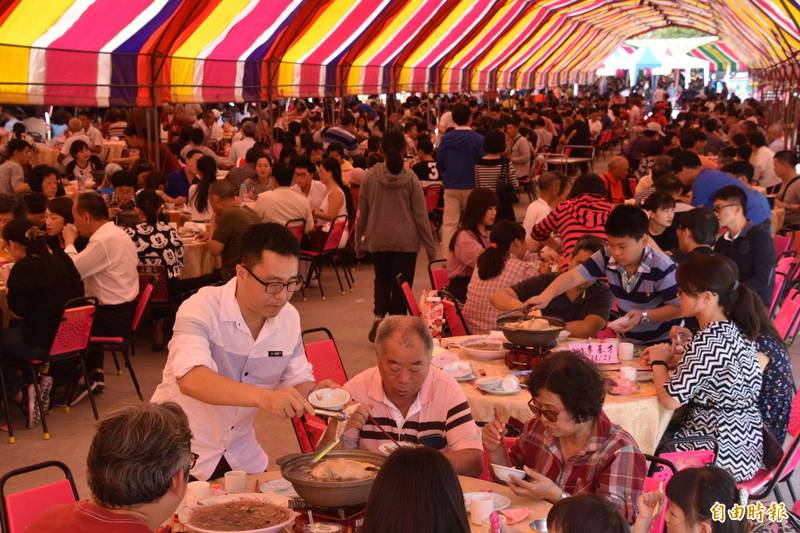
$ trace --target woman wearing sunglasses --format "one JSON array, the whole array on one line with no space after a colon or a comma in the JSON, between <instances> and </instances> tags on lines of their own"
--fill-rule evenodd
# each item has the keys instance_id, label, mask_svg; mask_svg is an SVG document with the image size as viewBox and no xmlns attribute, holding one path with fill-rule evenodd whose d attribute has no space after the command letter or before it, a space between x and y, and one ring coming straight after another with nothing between
<instances>
[{"instance_id":1,"label":"woman wearing sunglasses","mask_svg":"<svg viewBox=\"0 0 800 533\"><path fill-rule=\"evenodd\" d=\"M515 494L533 499L544 499L554 503L564 498L581 494L596 494L605 498L619 509L631 523L635 513L634 504L642 490L646 469L646 462L634 439L618 425L612 423L602 411L605 395L604 381L595 365L581 355L573 352L556 352L545 359L531 376L528 384L532 397L529 403L533 416L508 454L503 449L504 423L497 419L486 425L483 430L483 443L491 462L524 469L528 477L524 480L509 480L509 486Z\"/></svg>"}]
</instances>

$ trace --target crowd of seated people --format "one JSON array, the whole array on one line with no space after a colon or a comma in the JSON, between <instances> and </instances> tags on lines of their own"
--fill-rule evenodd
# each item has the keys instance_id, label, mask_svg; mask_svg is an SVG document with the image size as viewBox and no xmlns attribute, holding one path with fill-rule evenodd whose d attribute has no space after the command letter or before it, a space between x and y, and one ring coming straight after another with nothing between
<instances>
[{"instance_id":1,"label":"crowd of seated people","mask_svg":"<svg viewBox=\"0 0 800 533\"><path fill-rule=\"evenodd\" d=\"M404 273L412 284L419 245L432 255L435 246L421 221L423 181L443 184L441 249L446 256L450 294L459 301L472 334L491 331L498 313L528 304L565 321L571 336L594 337L611 324L619 337L645 347L644 359L652 364L660 403L667 408L687 407L671 431L678 436L711 435L719 443L715 488L751 477L764 460L764 433L784 439L793 389L787 349L766 312L774 288L773 212L764 192L776 192L775 206L785 208L787 228L797 207L795 154L764 134L763 109L756 103L713 99L675 103L659 99L648 111L641 98L566 98L549 93L516 98L502 107L458 96L433 102L415 97L392 112L376 101L352 103L337 124L326 124L311 104L296 100L285 110L250 105L225 111L191 106L165 106L160 122L166 139L153 151L146 128L133 110L127 119L94 125L90 114L60 120L65 127L54 137L60 156L56 166L29 165L36 147L21 138L9 139L0 173L0 216L8 255L15 263L8 276L9 307L18 320L2 337L4 353L22 353L23 359L46 349L65 301L77 295L97 298L94 335L129 336L140 265L163 266L173 309L157 319L156 348L169 340L171 315L185 297L182 282L184 245L164 214L168 205L188 207L191 220L207 224L199 239L223 266L200 284L223 282L219 294L245 280L269 298L300 287L295 266L276 279L256 277L242 258L250 230L259 224L304 219L308 245L319 247L341 215L375 263L375 319L370 336L377 352L377 365L353 378L344 386L362 406L347 423L341 446L375 451L397 427L396 412L423 427L443 428L407 433L428 447L392 455L375 486L405 487L400 478L420 463L419 476L437 471L440 492L453 495L452 474L478 475L482 449L497 463L524 467L528 479L508 484L518 496L554 502L550 520L554 531L577 531L573 518L587 513L603 518L606 532L633 523L643 531L662 496L641 493L646 462L633 438L604 415L605 386L596 368L576 353L558 353L546 359L529 381L533 418L507 456L502 448L506 420L492 420L479 432L461 387L430 363L432 340L421 319L389 316L402 312L402 300L388 274ZM608 129L631 137L596 175L585 162L566 171L537 173L537 155L571 145L590 146ZM694 526L708 522L704 500L689 489L707 482L701 474L668 484L667 496L676 508L672 523ZM280 404L217 396L178 385L181 392L212 404L303 412L302 398L283 396ZM69 376L79 386L70 404L105 387L102 351L89 351L90 380ZM6 376L32 427L39 420L29 380L10 366ZM365 527L379 530L396 509L384 502L388 489L371 497ZM533 175L537 195L520 226L513 209L521 184ZM126 151L112 162L101 160L99 146L112 131L126 139ZM404 227L389 228L402 237L389 251L376 243L389 236L381 224L396 217ZM466 519L457 497L445 529L460 531ZM38 377L41 390L51 395L60 380L42 368ZM213 464L203 456L204 474L231 469L222 453ZM194 308L185 306L178 327L187 328ZM711 367L725 369L726 383L708 375ZM174 480L151 501L182 487ZM725 415L733 409L739 414L734 428ZM295 256L284 242L279 256ZM48 291L55 272L62 284ZM306 379L307 367L291 369ZM391 209L377 196L392 197ZM97 496L98 506L115 500Z\"/></svg>"}]
</instances>

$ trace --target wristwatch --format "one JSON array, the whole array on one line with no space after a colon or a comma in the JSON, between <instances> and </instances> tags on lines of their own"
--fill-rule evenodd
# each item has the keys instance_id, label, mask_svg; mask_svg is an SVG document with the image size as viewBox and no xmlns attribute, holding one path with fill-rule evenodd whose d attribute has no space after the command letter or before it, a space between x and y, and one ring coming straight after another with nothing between
<instances>
[{"instance_id":1,"label":"wristwatch","mask_svg":"<svg viewBox=\"0 0 800 533\"><path fill-rule=\"evenodd\" d=\"M648 311L642 311L641 316L641 323L646 323L650 321L648 314Z\"/></svg>"},{"instance_id":2,"label":"wristwatch","mask_svg":"<svg viewBox=\"0 0 800 533\"><path fill-rule=\"evenodd\" d=\"M655 366L664 366L666 370L667 369L669 368L667 362L660 360L655 360L650 363L651 368Z\"/></svg>"}]
</instances>

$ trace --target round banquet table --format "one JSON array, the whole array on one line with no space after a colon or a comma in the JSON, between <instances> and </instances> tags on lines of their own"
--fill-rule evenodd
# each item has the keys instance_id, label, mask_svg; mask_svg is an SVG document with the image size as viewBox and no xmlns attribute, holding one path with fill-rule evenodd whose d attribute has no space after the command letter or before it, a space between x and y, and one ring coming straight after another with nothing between
<instances>
[{"instance_id":1,"label":"round banquet table","mask_svg":"<svg viewBox=\"0 0 800 533\"><path fill-rule=\"evenodd\" d=\"M31 155L31 165L34 166L41 164L58 167L58 156L60 151L50 147L43 143L36 143Z\"/></svg>"},{"instance_id":2,"label":"round banquet table","mask_svg":"<svg viewBox=\"0 0 800 533\"><path fill-rule=\"evenodd\" d=\"M652 454L656 447L669 422L673 412L663 407L657 399L655 387L652 382L640 382L640 392L632 395L618 396L607 394L603 409L611 421L621 426L635 439L643 453ZM530 393L524 388L515 394L503 396L484 393L471 382L460 383L470 405L474 419L478 422L488 422L494 419L495 408L501 409L504 414L526 422L531 418L532 414L527 404L530 399ZM463 359L470 362L477 376L482 369L487 376L505 376L511 372L502 359L489 361L481 361L466 356L461 349L453 346L469 337L449 337L441 340L444 347L451 346L448 350L459 355ZM622 362L624 366L638 366L638 360ZM609 369L618 369L619 365L608 365ZM618 373L614 370L609 370L615 378Z\"/></svg>"},{"instance_id":3,"label":"round banquet table","mask_svg":"<svg viewBox=\"0 0 800 533\"><path fill-rule=\"evenodd\" d=\"M530 528L529 523L535 519L545 519L552 505L544 500L530 500L516 496L509 488L503 485L465 476L458 476L463 492L488 491L506 496L511 500L511 508L528 508L531 512L528 519L511 526L512 530L523 532L537 531ZM279 469L260 474L248 476L246 488L246 492L257 492L260 485L268 481L282 478ZM472 533L486 533L488 527L471 525ZM224 479L218 479L217 483L224 486Z\"/></svg>"},{"instance_id":4,"label":"round banquet table","mask_svg":"<svg viewBox=\"0 0 800 533\"><path fill-rule=\"evenodd\" d=\"M126 145L126 141L119 141L105 140L101 146L100 158L105 164L113 160L121 158L124 149Z\"/></svg>"},{"instance_id":5,"label":"round banquet table","mask_svg":"<svg viewBox=\"0 0 800 533\"><path fill-rule=\"evenodd\" d=\"M191 241L183 243L183 250L184 254L183 261L183 270L180 277L182 279L189 279L198 277L209 274L221 265L219 257L214 257L210 252L206 242Z\"/></svg>"},{"instance_id":6,"label":"round banquet table","mask_svg":"<svg viewBox=\"0 0 800 533\"><path fill-rule=\"evenodd\" d=\"M782 228L785 220L785 209L781 207L777 207L772 209L771 224L771 231L773 236L777 234Z\"/></svg>"}]
</instances>

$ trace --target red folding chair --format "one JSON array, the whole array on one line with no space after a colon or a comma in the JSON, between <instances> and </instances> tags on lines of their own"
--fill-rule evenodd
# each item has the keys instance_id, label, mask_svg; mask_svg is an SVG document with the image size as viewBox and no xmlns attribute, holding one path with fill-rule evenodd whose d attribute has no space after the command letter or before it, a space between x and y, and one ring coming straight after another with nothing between
<instances>
[{"instance_id":1,"label":"red folding chair","mask_svg":"<svg viewBox=\"0 0 800 533\"><path fill-rule=\"evenodd\" d=\"M776 257L780 257L785 254L789 252L792 248L795 236L795 233L790 231L785 233L779 233L773 237L773 245L776 253Z\"/></svg>"},{"instance_id":2,"label":"red folding chair","mask_svg":"<svg viewBox=\"0 0 800 533\"><path fill-rule=\"evenodd\" d=\"M791 288L786 295L782 302L778 311L775 316L774 325L782 339L789 345L796 334L798 329L800 313L800 291L795 288Z\"/></svg>"},{"instance_id":3,"label":"red folding chair","mask_svg":"<svg viewBox=\"0 0 800 533\"><path fill-rule=\"evenodd\" d=\"M168 286L166 270L163 265L138 265L137 267L139 278L139 294L142 294L148 282L153 283L153 291L150 300L151 306L155 305L166 306L170 305L170 296Z\"/></svg>"},{"instance_id":4,"label":"red folding chair","mask_svg":"<svg viewBox=\"0 0 800 533\"><path fill-rule=\"evenodd\" d=\"M94 347L110 352L116 367L118 375L122 372L116 354L119 351L122 355L139 399L143 401L143 396L140 389L140 386L133 367L130 356L132 354L135 341L136 332L140 323L145 310L150 300L153 293L154 286L152 282L148 282L140 293L138 299L131 327L131 334L126 337L114 337L92 336L89 343Z\"/></svg>"},{"instance_id":5,"label":"red folding chair","mask_svg":"<svg viewBox=\"0 0 800 533\"><path fill-rule=\"evenodd\" d=\"M345 293L338 270L337 265L333 260L333 256L337 251L343 235L347 227L348 216L344 215L339 215L331 223L330 229L324 242L317 249L305 250L301 250L301 260L305 260L311 263L304 285L303 292L303 298L305 302L305 289L313 279L317 280L321 296L324 301L325 297L321 278L325 260L330 259L334 269L341 292Z\"/></svg>"},{"instance_id":6,"label":"red folding chair","mask_svg":"<svg viewBox=\"0 0 800 533\"><path fill-rule=\"evenodd\" d=\"M436 259L428 263L428 270L431 287L435 290L441 290L446 288L449 283L449 278L448 278L446 265L447 263L446 259ZM442 265L444 268L434 268L434 265Z\"/></svg>"},{"instance_id":7,"label":"red folding chair","mask_svg":"<svg viewBox=\"0 0 800 533\"><path fill-rule=\"evenodd\" d=\"M417 317L421 317L421 312L413 293L411 286L402 274L396 274L396 282L403 292L407 303L409 313L413 316Z\"/></svg>"},{"instance_id":8,"label":"red folding chair","mask_svg":"<svg viewBox=\"0 0 800 533\"><path fill-rule=\"evenodd\" d=\"M70 470L65 464L57 461L47 461L9 471L0 478L0 522L4 533L24 533L29 525L45 512L55 505L75 502L79 500L77 488ZM64 475L64 479L42 485L29 489L6 495L5 490L6 484L11 478L50 467L60 468Z\"/></svg>"},{"instance_id":9,"label":"red folding chair","mask_svg":"<svg viewBox=\"0 0 800 533\"><path fill-rule=\"evenodd\" d=\"M424 191L427 213L428 211L429 219L433 224L434 228L434 236L438 237L443 219L443 210L441 205L443 194L443 187L439 184L431 184L424 187Z\"/></svg>"},{"instance_id":10,"label":"red folding chair","mask_svg":"<svg viewBox=\"0 0 800 533\"><path fill-rule=\"evenodd\" d=\"M37 374L37 367L47 363L52 366L75 359L83 373L85 383L89 384L89 377L85 362L85 355L88 345L96 307L96 298L77 298L67 302L59 325L49 352L47 356L37 360L29 360L15 359L14 361L27 369L32 377L35 391L37 404L41 417L43 437L46 441L50 438ZM0 366L0 389L2 389L4 409L9 435L9 443L14 444L15 440L8 407L10 402L5 386L5 377ZM94 398L89 389L89 398L95 419L99 418Z\"/></svg>"},{"instance_id":11,"label":"red folding chair","mask_svg":"<svg viewBox=\"0 0 800 533\"><path fill-rule=\"evenodd\" d=\"M306 356L312 366L316 384L328 378L342 386L347 380L347 375L339 352L333 336L329 329L322 327L302 331ZM292 424L302 453L309 453L315 450L316 444L324 433L327 426L323 420L315 416L306 415L302 417L292 417ZM306 342L305 337L316 333L324 333L327 338L318 341Z\"/></svg>"},{"instance_id":12,"label":"red folding chair","mask_svg":"<svg viewBox=\"0 0 800 533\"><path fill-rule=\"evenodd\" d=\"M291 232L293 236L297 239L298 243L301 243L305 230L305 225L306 221L301 218L293 219L286 222L285 227Z\"/></svg>"},{"instance_id":13,"label":"red folding chair","mask_svg":"<svg viewBox=\"0 0 800 533\"><path fill-rule=\"evenodd\" d=\"M769 316L774 318L776 309L787 284L787 275L784 273L777 270L776 269L773 293L768 312L769 312Z\"/></svg>"},{"instance_id":14,"label":"red folding chair","mask_svg":"<svg viewBox=\"0 0 800 533\"><path fill-rule=\"evenodd\" d=\"M756 474L751 480L737 484L738 487L747 489L751 500L763 500L773 493L779 502L783 499L777 485L782 482L787 484L794 501L795 498L794 491L789 480L800 462L800 395L795 395L792 401L789 423L787 428L788 432L793 438L789 448L785 450L782 459L773 470L759 469Z\"/></svg>"},{"instance_id":15,"label":"red folding chair","mask_svg":"<svg viewBox=\"0 0 800 533\"><path fill-rule=\"evenodd\" d=\"M646 459L651 463L651 471L656 472L651 476L645 477L643 487L643 492L647 493L652 492L660 492L664 493L664 489L668 480L677 473L677 468L668 460L655 456L645 455ZM665 513L668 506L668 502L665 496L664 502L659 509L658 515L654 517L649 530L650 533L663 533L665 526Z\"/></svg>"},{"instance_id":16,"label":"red folding chair","mask_svg":"<svg viewBox=\"0 0 800 533\"><path fill-rule=\"evenodd\" d=\"M448 324L451 336L464 336L469 335L469 332L465 322L457 305L454 301L447 299L442 299L444 320Z\"/></svg>"}]
</instances>

